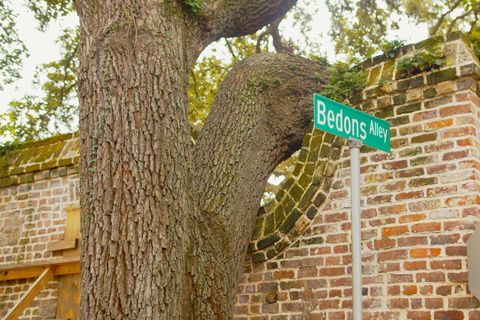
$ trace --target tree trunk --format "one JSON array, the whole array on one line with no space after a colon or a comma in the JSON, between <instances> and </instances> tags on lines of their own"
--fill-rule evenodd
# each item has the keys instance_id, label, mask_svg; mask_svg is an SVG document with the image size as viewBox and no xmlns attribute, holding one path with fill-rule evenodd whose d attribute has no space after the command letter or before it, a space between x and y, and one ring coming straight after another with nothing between
<instances>
[{"instance_id":1,"label":"tree trunk","mask_svg":"<svg viewBox=\"0 0 480 320\"><path fill-rule=\"evenodd\" d=\"M249 1L244 5L232 0L203 2L203 14L197 15L181 1L128 0L120 1L89 0L75 2L81 23L80 66L79 70L82 236L82 263L81 319L231 319L238 276L266 180L277 164L299 146L311 116L312 91L319 88L317 73L324 74L324 67L292 55L258 55L239 65L220 90L199 141L193 149L189 139L188 104L187 90L189 73L201 50L211 42L224 36L234 36L252 32L284 14L295 0Z\"/></svg>"}]
</instances>

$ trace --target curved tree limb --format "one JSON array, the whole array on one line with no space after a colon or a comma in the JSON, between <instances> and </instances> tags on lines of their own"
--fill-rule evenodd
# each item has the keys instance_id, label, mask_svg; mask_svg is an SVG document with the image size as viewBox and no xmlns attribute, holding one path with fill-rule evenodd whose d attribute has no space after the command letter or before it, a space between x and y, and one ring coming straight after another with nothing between
<instances>
[{"instance_id":1,"label":"curved tree limb","mask_svg":"<svg viewBox=\"0 0 480 320\"><path fill-rule=\"evenodd\" d=\"M212 253L193 255L199 272L203 269L221 274L227 269L234 271L233 286L229 287L227 299L233 300L236 284L261 199L268 178L278 164L287 158L301 146L302 140L313 115L313 93L319 91L327 81L326 65L288 54L263 53L252 56L235 66L225 79L217 94L210 113L193 151L191 177L193 197L197 203L198 211L192 218L192 229L200 228L197 233L204 236L194 245L211 248ZM228 277L219 277L212 280L211 288L224 288L231 285L223 281L233 281ZM214 244L204 244L202 239L217 239ZM319 74L323 75L321 82L317 80Z\"/></svg>"},{"instance_id":2,"label":"curved tree limb","mask_svg":"<svg viewBox=\"0 0 480 320\"><path fill-rule=\"evenodd\" d=\"M247 1L225 0L213 0L205 4L205 12L208 17L208 22L205 29L209 34L210 41L215 41L222 37L236 37L250 34L283 16L298 0L255 0Z\"/></svg>"}]
</instances>

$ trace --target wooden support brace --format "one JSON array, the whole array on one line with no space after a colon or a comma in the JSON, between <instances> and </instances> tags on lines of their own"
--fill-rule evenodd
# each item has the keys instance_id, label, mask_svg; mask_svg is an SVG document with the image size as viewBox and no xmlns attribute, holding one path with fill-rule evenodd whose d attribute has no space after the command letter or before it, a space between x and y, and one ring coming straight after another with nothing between
<instances>
[{"instance_id":1,"label":"wooden support brace","mask_svg":"<svg viewBox=\"0 0 480 320\"><path fill-rule=\"evenodd\" d=\"M74 239L62 240L54 242L51 242L47 243L47 251L58 251L63 250L76 249L78 246L78 240L79 239L75 238Z\"/></svg>"},{"instance_id":2,"label":"wooden support brace","mask_svg":"<svg viewBox=\"0 0 480 320\"><path fill-rule=\"evenodd\" d=\"M55 266L51 266L46 268L40 276L10 311L7 315L4 320L14 320L18 318L23 312L30 303L50 280L52 279L55 274Z\"/></svg>"},{"instance_id":3,"label":"wooden support brace","mask_svg":"<svg viewBox=\"0 0 480 320\"><path fill-rule=\"evenodd\" d=\"M0 265L0 281L31 278L35 278L40 276L44 272L45 268L52 266L56 266L55 273L57 275L77 274L80 273L80 256L75 257L34 262L30 263L25 263L6 265Z\"/></svg>"}]
</instances>

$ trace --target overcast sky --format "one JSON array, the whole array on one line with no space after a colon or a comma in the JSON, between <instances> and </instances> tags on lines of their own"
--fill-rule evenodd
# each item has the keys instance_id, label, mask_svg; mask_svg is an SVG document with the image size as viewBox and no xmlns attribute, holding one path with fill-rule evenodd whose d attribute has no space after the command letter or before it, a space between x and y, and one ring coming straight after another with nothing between
<instances>
[{"instance_id":1,"label":"overcast sky","mask_svg":"<svg viewBox=\"0 0 480 320\"><path fill-rule=\"evenodd\" d=\"M26 44L29 49L30 57L24 61L23 69L21 73L24 78L15 82L14 84L6 86L4 91L0 91L0 113L5 112L8 102L14 99L19 99L25 94L33 93L31 83L36 66L42 63L53 61L59 58L58 47L54 42L62 28L75 26L78 22L77 17L73 14L69 17L57 23L53 23L47 32L43 33L36 30L37 22L33 19L33 14L26 9L23 5L23 1L13 0L12 5L19 14L18 22L19 34ZM314 17L312 34L321 42L322 48L327 54L329 61L338 60L333 51L333 43L331 43L327 35L330 23L328 11L323 1L316 1L319 3L318 8L318 14ZM419 28L403 23L401 29L401 38L407 40L408 43L417 42L424 39L428 36L426 28ZM293 28L289 27L287 23L282 22L283 30L286 37L296 37L299 32ZM316 8L312 7L312 12ZM323 33L323 38L319 35ZM392 35L392 39L396 36Z\"/></svg>"}]
</instances>

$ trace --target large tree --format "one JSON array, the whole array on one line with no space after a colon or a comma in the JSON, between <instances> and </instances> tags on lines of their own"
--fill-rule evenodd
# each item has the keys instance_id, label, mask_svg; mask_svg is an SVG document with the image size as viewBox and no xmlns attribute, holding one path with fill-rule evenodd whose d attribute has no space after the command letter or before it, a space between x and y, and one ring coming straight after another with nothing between
<instances>
[{"instance_id":1,"label":"large tree","mask_svg":"<svg viewBox=\"0 0 480 320\"><path fill-rule=\"evenodd\" d=\"M299 147L312 115L313 92L319 90L325 79L325 66L290 54L258 54L236 65L220 87L197 144L191 145L188 115L189 74L198 56L208 44L223 37L248 35L283 15L297 0L256 0L242 1L220 0L128 0L118 1L91 0L74 2L81 21L78 78L78 93L80 104L81 196L83 247L82 247L81 319L227 319L231 317L238 278L266 181L276 165Z\"/></svg>"}]
</instances>

